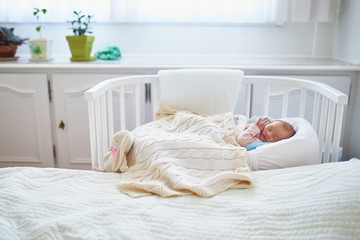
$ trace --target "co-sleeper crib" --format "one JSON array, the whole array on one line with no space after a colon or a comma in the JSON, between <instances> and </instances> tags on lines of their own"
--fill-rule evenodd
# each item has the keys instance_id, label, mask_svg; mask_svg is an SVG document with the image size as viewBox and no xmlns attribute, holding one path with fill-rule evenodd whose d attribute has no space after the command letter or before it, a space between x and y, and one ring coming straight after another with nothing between
<instances>
[{"instance_id":1,"label":"co-sleeper crib","mask_svg":"<svg viewBox=\"0 0 360 240\"><path fill-rule=\"evenodd\" d=\"M344 109L348 101L348 96L333 88L325 84L304 79L275 76L244 76L242 83L242 92L239 98L242 103L238 113L250 118L254 113L256 108L258 109L256 113L259 116L267 116L270 114L271 102L273 98L279 99L280 95L280 102L275 103L278 109L281 104L280 118L288 117L291 109L291 117L305 117L310 122L317 133L319 138L320 149L324 149L322 162L334 162L338 160L339 149ZM111 138L114 132L114 121L120 121L120 129L125 129L125 87L129 86L133 86L135 95L135 126L141 125L141 114L145 111L141 107L140 103L143 86L146 84L146 89L151 89L151 97L152 109L156 109L158 103L159 91L159 79L158 75L140 75L115 78L104 81L89 89L85 94L85 98L88 102L92 167L96 169L103 169L103 164L102 157L108 151ZM114 98L112 93L118 91L119 108L114 110L113 105ZM294 98L293 94L297 94L297 100L295 104L297 109L295 113L292 105L294 101L289 99ZM260 96L262 99L262 103L255 106L254 102L255 98L258 100ZM119 119L114 119L114 111L120 111ZM274 91L270 90L275 86L277 87ZM259 111L259 105L263 107Z\"/></svg>"}]
</instances>

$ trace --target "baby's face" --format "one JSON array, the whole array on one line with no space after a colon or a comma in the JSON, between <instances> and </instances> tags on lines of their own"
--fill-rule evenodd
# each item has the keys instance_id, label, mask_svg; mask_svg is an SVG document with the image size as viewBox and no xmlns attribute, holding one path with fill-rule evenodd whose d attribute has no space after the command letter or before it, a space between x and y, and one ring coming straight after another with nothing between
<instances>
[{"instance_id":1,"label":"baby's face","mask_svg":"<svg viewBox=\"0 0 360 240\"><path fill-rule=\"evenodd\" d=\"M276 142L285 139L290 138L292 135L290 131L286 131L281 121L276 121L272 123L267 125L260 134L260 135L259 139L263 142Z\"/></svg>"}]
</instances>

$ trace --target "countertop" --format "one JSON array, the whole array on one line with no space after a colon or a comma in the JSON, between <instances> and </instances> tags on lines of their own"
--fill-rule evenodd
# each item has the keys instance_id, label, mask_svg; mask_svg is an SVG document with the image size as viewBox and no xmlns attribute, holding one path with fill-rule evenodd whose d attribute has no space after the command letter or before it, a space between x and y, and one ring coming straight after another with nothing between
<instances>
[{"instance_id":1,"label":"countertop","mask_svg":"<svg viewBox=\"0 0 360 240\"><path fill-rule=\"evenodd\" d=\"M55 56L52 60L44 62L39 62L29 61L29 56L21 56L15 61L0 61L0 71L27 70L48 70L75 69L79 70L83 69L90 70L106 70L129 69L160 69L183 68L232 68L246 70L281 70L334 71L360 71L360 65L356 65L338 60L321 58L311 58L267 57L248 57L226 56L122 56L117 60L111 61L97 60L89 62L71 62L68 56Z\"/></svg>"}]
</instances>

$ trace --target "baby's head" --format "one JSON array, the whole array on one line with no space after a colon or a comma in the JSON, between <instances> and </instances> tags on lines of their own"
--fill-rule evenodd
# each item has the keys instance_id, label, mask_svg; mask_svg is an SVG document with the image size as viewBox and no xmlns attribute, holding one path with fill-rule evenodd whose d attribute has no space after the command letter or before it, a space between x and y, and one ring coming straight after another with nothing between
<instances>
[{"instance_id":1,"label":"baby's head","mask_svg":"<svg viewBox=\"0 0 360 240\"><path fill-rule=\"evenodd\" d=\"M284 121L278 120L276 120L269 124L261 131L259 139L263 142L275 142L292 137L295 133L295 131L292 126L288 123Z\"/></svg>"}]
</instances>

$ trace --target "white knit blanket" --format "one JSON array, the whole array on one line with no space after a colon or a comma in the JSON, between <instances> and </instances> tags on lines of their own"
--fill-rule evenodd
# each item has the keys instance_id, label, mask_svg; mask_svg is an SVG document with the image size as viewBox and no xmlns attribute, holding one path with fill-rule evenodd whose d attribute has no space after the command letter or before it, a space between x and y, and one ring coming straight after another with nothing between
<instances>
[{"instance_id":1,"label":"white knit blanket","mask_svg":"<svg viewBox=\"0 0 360 240\"><path fill-rule=\"evenodd\" d=\"M141 126L126 134L116 134L115 138L122 138L112 142L127 142L129 152L124 160L115 159L114 165L121 166L118 161L126 161L129 168L120 174L118 185L121 191L133 197L139 197L154 194L164 197L194 194L204 197L209 197L221 192L230 188L249 188L253 181L249 167L247 166L246 149L239 146L236 141L236 129L233 114L227 113L210 116L204 116L184 111L177 111L169 108L164 104L160 104L157 113L157 120ZM133 145L130 151L129 145Z\"/></svg>"},{"instance_id":2,"label":"white knit blanket","mask_svg":"<svg viewBox=\"0 0 360 240\"><path fill-rule=\"evenodd\" d=\"M168 239L214 239L231 240L235 239L302 240L318 240L360 239L360 160L253 172L256 186L248 189L231 189L210 198L200 198L194 195L171 198L162 198L156 195L139 198L132 198L125 194L120 193L116 186L120 174L78 170L47 168L0 168L0 240L29 239L103 240L118 239L144 240L151 239L163 240Z\"/></svg>"}]
</instances>

